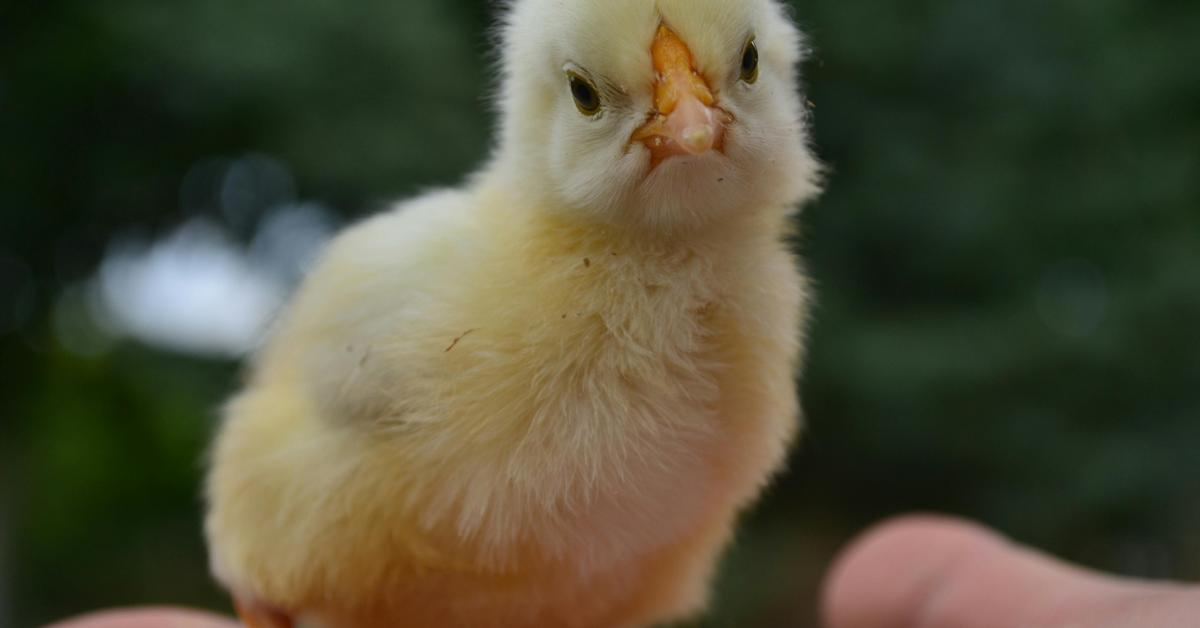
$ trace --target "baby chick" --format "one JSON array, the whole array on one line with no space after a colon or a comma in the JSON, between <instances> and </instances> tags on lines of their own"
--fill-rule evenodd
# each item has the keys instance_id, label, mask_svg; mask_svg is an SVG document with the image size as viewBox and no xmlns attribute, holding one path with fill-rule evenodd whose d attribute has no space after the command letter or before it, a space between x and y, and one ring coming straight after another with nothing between
<instances>
[{"instance_id":1,"label":"baby chick","mask_svg":"<svg viewBox=\"0 0 1200 628\"><path fill-rule=\"evenodd\" d=\"M799 425L794 383L808 291L785 242L790 212L816 192L817 165L806 147L804 118L794 77L802 39L776 0L515 0L505 14L500 134L491 162L464 187L419 197L347 230L333 242L277 324L245 389L230 402L212 453L206 528L213 568L249 626L410 627L632 627L685 618L703 610L716 562L737 518L779 468Z\"/></svg>"}]
</instances>

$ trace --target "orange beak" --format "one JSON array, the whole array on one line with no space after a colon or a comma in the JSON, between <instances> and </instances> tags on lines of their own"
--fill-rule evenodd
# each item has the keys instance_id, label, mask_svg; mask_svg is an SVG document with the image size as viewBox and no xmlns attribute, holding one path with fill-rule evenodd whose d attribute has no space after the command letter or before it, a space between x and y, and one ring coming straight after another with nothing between
<instances>
[{"instance_id":1,"label":"orange beak","mask_svg":"<svg viewBox=\"0 0 1200 628\"><path fill-rule=\"evenodd\" d=\"M632 139L646 145L651 153L653 166L675 155L699 155L721 148L725 124L730 121L730 115L715 106L715 99L708 84L695 68L691 53L686 44L667 26L661 25L656 34L651 50L656 79L654 85L654 112L648 122L634 133Z\"/></svg>"}]
</instances>

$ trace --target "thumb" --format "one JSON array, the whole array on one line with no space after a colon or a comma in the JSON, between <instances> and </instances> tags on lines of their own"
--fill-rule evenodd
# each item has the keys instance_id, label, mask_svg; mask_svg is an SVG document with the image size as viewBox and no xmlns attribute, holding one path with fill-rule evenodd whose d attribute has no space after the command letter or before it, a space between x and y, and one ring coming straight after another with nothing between
<instances>
[{"instance_id":1,"label":"thumb","mask_svg":"<svg viewBox=\"0 0 1200 628\"><path fill-rule=\"evenodd\" d=\"M1053 628L1065 627L1118 628L1141 626L1183 628L1200 616L1200 591L1172 585L1158 585L1104 576L1078 569L1012 544L975 524L935 517L908 517L880 525L852 544L837 562L826 580L823 601L824 624L829 628Z\"/></svg>"}]
</instances>

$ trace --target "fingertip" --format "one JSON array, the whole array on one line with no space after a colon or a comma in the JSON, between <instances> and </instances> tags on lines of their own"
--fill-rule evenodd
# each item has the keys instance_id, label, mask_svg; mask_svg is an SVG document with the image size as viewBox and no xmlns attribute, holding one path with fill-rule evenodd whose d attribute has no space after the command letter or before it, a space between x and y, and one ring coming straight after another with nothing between
<instances>
[{"instance_id":1,"label":"fingertip","mask_svg":"<svg viewBox=\"0 0 1200 628\"><path fill-rule=\"evenodd\" d=\"M888 628L910 625L929 591L947 571L965 558L1006 543L997 534L974 523L948 517L922 514L904 516L875 525L853 541L835 562L825 581L821 597L821 613L824 625L830 628Z\"/></svg>"},{"instance_id":2,"label":"fingertip","mask_svg":"<svg viewBox=\"0 0 1200 628\"><path fill-rule=\"evenodd\" d=\"M55 623L45 628L238 628L239 624L227 618L210 613L190 610L169 608L140 608L103 611Z\"/></svg>"}]
</instances>

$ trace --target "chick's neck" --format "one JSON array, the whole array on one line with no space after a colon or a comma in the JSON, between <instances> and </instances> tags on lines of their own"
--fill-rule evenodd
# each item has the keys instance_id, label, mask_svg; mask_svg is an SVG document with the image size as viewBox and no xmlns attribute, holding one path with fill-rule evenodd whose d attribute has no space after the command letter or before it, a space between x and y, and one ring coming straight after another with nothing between
<instances>
[{"instance_id":1,"label":"chick's neck","mask_svg":"<svg viewBox=\"0 0 1200 628\"><path fill-rule=\"evenodd\" d=\"M587 265L607 259L658 267L668 270L681 264L702 263L716 270L740 266L742 262L778 245L792 231L786 211L748 213L735 218L693 229L655 230L601 220L586 212L560 209L507 186L482 184L477 192L489 201L479 204L493 213L484 220L499 230L509 231L510 241L522 242L524 250L530 257L571 259Z\"/></svg>"}]
</instances>

